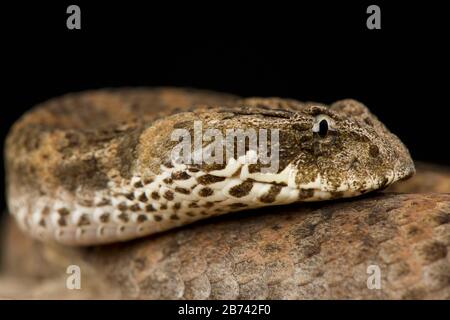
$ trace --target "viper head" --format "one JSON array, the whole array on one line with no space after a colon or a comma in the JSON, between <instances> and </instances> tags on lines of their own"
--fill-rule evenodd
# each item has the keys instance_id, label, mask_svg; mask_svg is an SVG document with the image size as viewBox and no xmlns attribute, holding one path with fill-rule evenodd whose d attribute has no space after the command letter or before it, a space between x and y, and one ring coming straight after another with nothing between
<instances>
[{"instance_id":1,"label":"viper head","mask_svg":"<svg viewBox=\"0 0 450 320\"><path fill-rule=\"evenodd\" d=\"M397 137L393 134L362 104L353 100L341 100L329 106L315 103L303 103L293 100L273 98L251 98L238 101L232 105L200 108L174 119L174 128L180 128L189 135L190 143L187 150L192 150L189 167L193 167L202 172L229 178L233 177L241 181L249 181L288 187L298 191L300 199L304 201L319 200L352 196L383 188L399 180L408 178L415 173L414 165L407 149ZM201 146L200 150L196 150L195 136L200 134L200 140L196 147ZM166 150L174 150L176 142L172 139L171 145Z\"/></svg>"}]
</instances>

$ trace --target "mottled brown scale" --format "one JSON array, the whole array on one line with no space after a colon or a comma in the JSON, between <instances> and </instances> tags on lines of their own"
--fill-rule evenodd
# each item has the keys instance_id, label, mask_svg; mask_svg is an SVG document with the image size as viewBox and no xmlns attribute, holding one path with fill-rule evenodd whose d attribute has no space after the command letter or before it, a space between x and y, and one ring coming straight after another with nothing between
<instances>
[{"instance_id":1,"label":"mottled brown scale","mask_svg":"<svg viewBox=\"0 0 450 320\"><path fill-rule=\"evenodd\" d=\"M278 185L272 185L267 193L260 197L260 201L264 203L271 203L275 201L276 200L276 196L281 192L282 187Z\"/></svg>"},{"instance_id":2,"label":"mottled brown scale","mask_svg":"<svg viewBox=\"0 0 450 320\"><path fill-rule=\"evenodd\" d=\"M118 215L118 217L122 222L127 223L129 220L129 215L123 212L122 213Z\"/></svg>"},{"instance_id":3,"label":"mottled brown scale","mask_svg":"<svg viewBox=\"0 0 450 320\"><path fill-rule=\"evenodd\" d=\"M178 180L186 180L190 178L191 176L187 173L183 171L179 171L181 172L176 172L172 173L171 177L173 178L171 179Z\"/></svg>"},{"instance_id":4,"label":"mottled brown scale","mask_svg":"<svg viewBox=\"0 0 450 320\"><path fill-rule=\"evenodd\" d=\"M142 188L143 186L142 182L140 181L136 182L134 184L135 189L136 188Z\"/></svg>"},{"instance_id":5,"label":"mottled brown scale","mask_svg":"<svg viewBox=\"0 0 450 320\"><path fill-rule=\"evenodd\" d=\"M240 198L245 196L248 195L253 187L253 182L249 181L245 181L240 184L232 187L229 191L230 195L234 196L232 197Z\"/></svg>"},{"instance_id":6,"label":"mottled brown scale","mask_svg":"<svg viewBox=\"0 0 450 320\"><path fill-rule=\"evenodd\" d=\"M202 188L199 192L199 195L202 197L208 197L214 194L214 193L213 189L209 188L210 187L206 187Z\"/></svg>"},{"instance_id":7,"label":"mottled brown scale","mask_svg":"<svg viewBox=\"0 0 450 320\"><path fill-rule=\"evenodd\" d=\"M140 223L147 221L148 219L146 215L141 214L141 216L140 214L137 218L137 222Z\"/></svg>"},{"instance_id":8,"label":"mottled brown scale","mask_svg":"<svg viewBox=\"0 0 450 320\"><path fill-rule=\"evenodd\" d=\"M96 206L100 207L103 206L111 205L111 200L109 199L102 199L100 202L96 203Z\"/></svg>"},{"instance_id":9,"label":"mottled brown scale","mask_svg":"<svg viewBox=\"0 0 450 320\"><path fill-rule=\"evenodd\" d=\"M155 191L151 193L151 195L152 199L157 200L161 199L160 198L160 194L159 196L158 192Z\"/></svg>"},{"instance_id":10,"label":"mottled brown scale","mask_svg":"<svg viewBox=\"0 0 450 320\"><path fill-rule=\"evenodd\" d=\"M108 223L110 218L110 214L108 213L105 213L101 214L99 218L102 223Z\"/></svg>"},{"instance_id":11,"label":"mottled brown scale","mask_svg":"<svg viewBox=\"0 0 450 320\"><path fill-rule=\"evenodd\" d=\"M180 187L175 187L175 192L181 193L187 195L191 193L192 192L188 189Z\"/></svg>"},{"instance_id":12,"label":"mottled brown scale","mask_svg":"<svg viewBox=\"0 0 450 320\"><path fill-rule=\"evenodd\" d=\"M216 176L208 174L202 176L197 179L198 183L202 184L203 185L207 185L211 184L225 180L225 177Z\"/></svg>"},{"instance_id":13,"label":"mottled brown scale","mask_svg":"<svg viewBox=\"0 0 450 320\"><path fill-rule=\"evenodd\" d=\"M67 209L65 208L61 208L57 210L60 215L63 216L68 216L70 213L71 212Z\"/></svg>"},{"instance_id":14,"label":"mottled brown scale","mask_svg":"<svg viewBox=\"0 0 450 320\"><path fill-rule=\"evenodd\" d=\"M139 201L144 203L148 201L148 199L145 193L142 193L138 198Z\"/></svg>"},{"instance_id":15,"label":"mottled brown scale","mask_svg":"<svg viewBox=\"0 0 450 320\"><path fill-rule=\"evenodd\" d=\"M119 203L117 207L120 211L124 211L128 210L128 207L126 203L124 202L120 202L122 203Z\"/></svg>"},{"instance_id":16,"label":"mottled brown scale","mask_svg":"<svg viewBox=\"0 0 450 320\"><path fill-rule=\"evenodd\" d=\"M172 191L168 190L164 193L163 197L168 200L170 201L174 199L174 193Z\"/></svg>"},{"instance_id":17,"label":"mottled brown scale","mask_svg":"<svg viewBox=\"0 0 450 320\"><path fill-rule=\"evenodd\" d=\"M140 211L141 210L139 204L132 204L134 205L130 206L130 210L134 212Z\"/></svg>"},{"instance_id":18,"label":"mottled brown scale","mask_svg":"<svg viewBox=\"0 0 450 320\"><path fill-rule=\"evenodd\" d=\"M181 208L181 203L178 202L174 204L173 207L174 210L177 210Z\"/></svg>"},{"instance_id":19,"label":"mottled brown scale","mask_svg":"<svg viewBox=\"0 0 450 320\"><path fill-rule=\"evenodd\" d=\"M82 214L80 217L79 221L78 222L78 226L83 226L90 225L90 220L87 214Z\"/></svg>"}]
</instances>

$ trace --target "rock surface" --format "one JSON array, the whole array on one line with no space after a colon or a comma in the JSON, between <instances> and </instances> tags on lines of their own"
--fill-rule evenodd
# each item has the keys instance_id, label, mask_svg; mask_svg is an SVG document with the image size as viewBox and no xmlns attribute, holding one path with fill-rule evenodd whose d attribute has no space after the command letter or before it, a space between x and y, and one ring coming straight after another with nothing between
<instances>
[{"instance_id":1,"label":"rock surface","mask_svg":"<svg viewBox=\"0 0 450 320\"><path fill-rule=\"evenodd\" d=\"M103 299L314 299L450 299L450 193L419 193L407 194L379 193L356 199L319 203L273 207L223 216L151 237L121 244L79 249L39 243L23 235L11 220L6 222L2 251L3 274L0 278L0 298ZM444 187L450 180L448 172L436 173L419 164L417 177L396 187L395 191L420 192L429 191L450 192ZM81 290L67 290L66 285L67 275L66 270L69 265L78 265L81 269ZM380 270L381 289L369 289L367 283L373 278L374 270ZM420 178L432 184L424 190Z\"/></svg>"}]
</instances>

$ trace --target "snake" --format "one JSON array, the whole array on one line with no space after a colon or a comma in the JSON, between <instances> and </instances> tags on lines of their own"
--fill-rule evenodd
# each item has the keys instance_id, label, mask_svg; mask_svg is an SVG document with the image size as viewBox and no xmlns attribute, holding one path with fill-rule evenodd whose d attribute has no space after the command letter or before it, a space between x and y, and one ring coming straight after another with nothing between
<instances>
[{"instance_id":1,"label":"snake","mask_svg":"<svg viewBox=\"0 0 450 320\"><path fill-rule=\"evenodd\" d=\"M322 201L359 196L388 186L397 181L407 179L416 172L408 148L363 104L353 99L344 99L328 104L272 97L256 97L244 98L229 94L196 89L169 87L149 88L120 88L100 89L67 94L36 105L13 124L6 139L5 148L7 207L22 231L36 239L72 246L90 246L130 240L162 232L201 220L237 211L254 210L266 206L285 205L296 202ZM205 135L208 130L216 134L182 150L198 154L195 144L203 151L208 150L216 161L181 159L173 156L184 137L174 139L174 132ZM266 146L275 147L266 163L246 136L226 139L235 150L221 153L220 138L237 129L243 132L266 132ZM275 170L268 170L268 163L275 166ZM270 131L278 134L268 138ZM262 139L255 146L263 146Z\"/></svg>"}]
</instances>

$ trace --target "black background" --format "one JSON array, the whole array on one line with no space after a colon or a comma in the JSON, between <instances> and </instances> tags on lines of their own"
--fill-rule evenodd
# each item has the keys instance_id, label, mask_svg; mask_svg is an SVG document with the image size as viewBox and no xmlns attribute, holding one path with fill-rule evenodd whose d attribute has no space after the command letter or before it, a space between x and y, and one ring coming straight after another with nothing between
<instances>
[{"instance_id":1,"label":"black background","mask_svg":"<svg viewBox=\"0 0 450 320\"><path fill-rule=\"evenodd\" d=\"M448 154L448 64L448 30L446 12L439 2L415 4L408 1L384 2L312 2L307 3L277 2L262 3L200 2L156 4L152 2L125 1L118 3L96 1L48 2L30 3L2 4L1 11L2 92L1 99L1 139L2 143L11 124L34 104L67 92L104 87L169 85L194 87L225 91L245 96L277 96L328 103L341 98L353 98L364 102L409 147L414 159L450 165ZM377 3L381 8L382 30L367 30L366 25L366 7ZM82 30L66 29L66 7L77 3L81 8Z\"/></svg>"}]
</instances>

